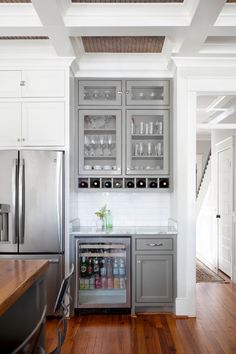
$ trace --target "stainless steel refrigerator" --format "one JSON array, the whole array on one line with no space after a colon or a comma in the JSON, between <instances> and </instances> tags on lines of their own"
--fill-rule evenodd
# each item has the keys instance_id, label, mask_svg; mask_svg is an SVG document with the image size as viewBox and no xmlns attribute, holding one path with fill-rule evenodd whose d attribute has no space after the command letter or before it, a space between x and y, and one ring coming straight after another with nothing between
<instances>
[{"instance_id":1,"label":"stainless steel refrigerator","mask_svg":"<svg viewBox=\"0 0 236 354\"><path fill-rule=\"evenodd\" d=\"M8 258L21 259L48 259L50 267L47 274L48 288L48 315L52 314L53 306L62 280L64 237L64 212L63 201L64 197L63 193L64 187L64 159L63 152L59 151L29 150L0 150L0 259Z\"/></svg>"}]
</instances>

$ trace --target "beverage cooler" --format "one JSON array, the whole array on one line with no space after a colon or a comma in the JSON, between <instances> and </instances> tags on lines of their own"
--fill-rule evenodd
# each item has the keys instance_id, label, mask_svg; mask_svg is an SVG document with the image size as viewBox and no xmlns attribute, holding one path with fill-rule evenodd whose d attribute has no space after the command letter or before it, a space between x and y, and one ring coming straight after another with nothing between
<instances>
[{"instance_id":1,"label":"beverage cooler","mask_svg":"<svg viewBox=\"0 0 236 354\"><path fill-rule=\"evenodd\" d=\"M130 237L107 237L97 238L80 237L76 242L76 299L75 304L77 308L130 308Z\"/></svg>"}]
</instances>

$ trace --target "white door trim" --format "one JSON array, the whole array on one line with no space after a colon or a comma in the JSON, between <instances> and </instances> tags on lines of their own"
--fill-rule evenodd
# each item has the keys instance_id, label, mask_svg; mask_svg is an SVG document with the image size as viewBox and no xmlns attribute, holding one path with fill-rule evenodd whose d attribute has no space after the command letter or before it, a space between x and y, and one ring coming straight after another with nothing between
<instances>
[{"instance_id":1,"label":"white door trim","mask_svg":"<svg viewBox=\"0 0 236 354\"><path fill-rule=\"evenodd\" d=\"M234 186L234 154L235 156L234 149L234 140L235 140L233 136L227 138L216 144L215 143L216 165L216 184L215 188L216 198L216 206L217 214L220 214L219 199L219 172L220 174L219 167L219 153L220 153L228 149L231 149L231 160L233 165L231 173L232 198L231 202L232 210L232 236L231 234L232 239L231 241L233 247L233 238L234 240L233 233L234 226L233 223L233 215L235 214L234 207L234 190L233 192ZM219 220L217 223L217 268L219 268L219 263L220 251L219 247L220 241L220 237ZM233 277L233 259L235 259L235 251L234 253L233 248L232 246L231 253L231 267L230 274L228 274L232 279Z\"/></svg>"}]
</instances>

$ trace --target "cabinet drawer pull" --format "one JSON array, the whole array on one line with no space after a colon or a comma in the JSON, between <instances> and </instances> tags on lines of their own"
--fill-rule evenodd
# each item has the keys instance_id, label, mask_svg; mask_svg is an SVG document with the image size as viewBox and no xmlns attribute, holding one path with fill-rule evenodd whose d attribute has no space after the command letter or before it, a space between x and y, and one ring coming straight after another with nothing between
<instances>
[{"instance_id":1,"label":"cabinet drawer pull","mask_svg":"<svg viewBox=\"0 0 236 354\"><path fill-rule=\"evenodd\" d=\"M129 92L130 91L125 91L125 95L126 93L128 96Z\"/></svg>"},{"instance_id":2,"label":"cabinet drawer pull","mask_svg":"<svg viewBox=\"0 0 236 354\"><path fill-rule=\"evenodd\" d=\"M157 243L159 244L155 243L150 243L145 245L152 247L156 247L163 246L163 243Z\"/></svg>"},{"instance_id":3,"label":"cabinet drawer pull","mask_svg":"<svg viewBox=\"0 0 236 354\"><path fill-rule=\"evenodd\" d=\"M121 91L117 91L117 94L121 95L123 92Z\"/></svg>"}]
</instances>

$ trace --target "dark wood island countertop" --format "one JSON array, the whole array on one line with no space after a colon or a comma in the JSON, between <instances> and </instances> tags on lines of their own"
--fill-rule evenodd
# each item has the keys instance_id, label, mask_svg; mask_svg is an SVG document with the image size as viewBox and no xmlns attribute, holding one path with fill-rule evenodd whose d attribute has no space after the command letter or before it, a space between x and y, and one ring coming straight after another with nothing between
<instances>
[{"instance_id":1,"label":"dark wood island countertop","mask_svg":"<svg viewBox=\"0 0 236 354\"><path fill-rule=\"evenodd\" d=\"M10 259L8 260L0 260L0 315L4 314L18 299L21 295L25 293L40 276L47 270L48 266L48 260L14 260Z\"/></svg>"}]
</instances>

